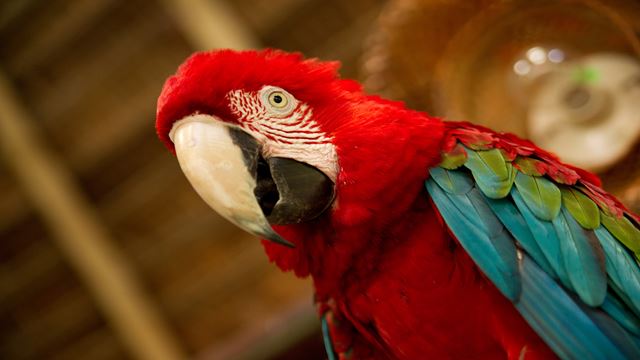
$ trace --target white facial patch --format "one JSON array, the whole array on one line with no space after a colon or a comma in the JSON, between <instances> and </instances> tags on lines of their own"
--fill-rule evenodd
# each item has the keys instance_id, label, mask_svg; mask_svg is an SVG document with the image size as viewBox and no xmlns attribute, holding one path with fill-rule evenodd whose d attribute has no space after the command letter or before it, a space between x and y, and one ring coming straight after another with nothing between
<instances>
[{"instance_id":1,"label":"white facial patch","mask_svg":"<svg viewBox=\"0 0 640 360\"><path fill-rule=\"evenodd\" d=\"M230 91L227 96L233 112L238 118L241 128L256 138L263 146L263 157L281 157L290 158L313 166L322 172L335 182L338 171L337 154L331 138L324 133L314 119L312 109L304 103L300 102L285 90L274 86L265 86L258 91L250 92L239 90Z\"/></svg>"}]
</instances>

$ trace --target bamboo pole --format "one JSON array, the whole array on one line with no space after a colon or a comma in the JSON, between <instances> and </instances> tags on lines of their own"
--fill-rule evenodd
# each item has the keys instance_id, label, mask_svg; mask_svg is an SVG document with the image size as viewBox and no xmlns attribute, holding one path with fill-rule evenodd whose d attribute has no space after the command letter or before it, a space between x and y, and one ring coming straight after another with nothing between
<instances>
[{"instance_id":1,"label":"bamboo pole","mask_svg":"<svg viewBox=\"0 0 640 360\"><path fill-rule=\"evenodd\" d=\"M78 273L124 344L136 359L164 360L183 359L185 355L178 342L172 335L155 304L145 293L137 282L124 254L117 248L95 211L80 189L75 185L73 176L60 160L41 139L34 121L20 104L18 98L4 74L0 73L0 151L7 165L14 173L30 201L46 223L63 254Z\"/></svg>"}]
</instances>

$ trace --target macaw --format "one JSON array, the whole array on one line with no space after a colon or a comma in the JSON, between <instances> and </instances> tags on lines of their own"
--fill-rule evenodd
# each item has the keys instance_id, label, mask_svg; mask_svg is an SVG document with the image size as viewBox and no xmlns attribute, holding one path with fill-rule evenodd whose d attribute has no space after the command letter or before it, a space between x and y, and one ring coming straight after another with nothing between
<instances>
[{"instance_id":1,"label":"macaw","mask_svg":"<svg viewBox=\"0 0 640 360\"><path fill-rule=\"evenodd\" d=\"M223 50L195 53L165 83L158 101L156 127L158 136L177 157L180 167L198 194L218 213L241 228L260 237L269 259L282 269L313 280L315 296L329 359L640 359L640 219L604 190L597 176L567 164L526 140L465 122L448 122L405 107L402 103L366 94L357 82L338 77L339 63L304 58L301 54L269 49L258 51Z\"/></svg>"}]
</instances>

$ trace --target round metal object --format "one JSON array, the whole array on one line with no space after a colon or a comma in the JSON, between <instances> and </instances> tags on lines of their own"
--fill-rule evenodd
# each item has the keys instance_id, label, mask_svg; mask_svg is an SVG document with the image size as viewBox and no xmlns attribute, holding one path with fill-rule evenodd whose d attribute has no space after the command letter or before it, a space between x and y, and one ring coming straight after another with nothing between
<instances>
[{"instance_id":1,"label":"round metal object","mask_svg":"<svg viewBox=\"0 0 640 360\"><path fill-rule=\"evenodd\" d=\"M597 172L602 176L606 188L622 197L629 206L640 208L640 201L627 194L640 192L628 190L640 186L640 162L628 162L640 150L640 132L637 128L640 105L636 92L635 70L640 58L640 3L632 0L597 1L593 0L483 1L396 0L390 2L379 21L379 27L370 38L363 62L365 88L391 98L405 101L409 107L424 110L434 115L454 120L468 120L502 131L508 131L533 140L543 147L550 149L566 161Z\"/></svg>"}]
</instances>

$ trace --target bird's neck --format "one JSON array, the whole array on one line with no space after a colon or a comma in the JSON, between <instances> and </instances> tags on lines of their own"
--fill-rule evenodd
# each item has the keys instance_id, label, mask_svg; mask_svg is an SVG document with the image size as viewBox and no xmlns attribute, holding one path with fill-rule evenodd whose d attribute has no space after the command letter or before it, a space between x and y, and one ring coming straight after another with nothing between
<instances>
[{"instance_id":1,"label":"bird's neck","mask_svg":"<svg viewBox=\"0 0 640 360\"><path fill-rule=\"evenodd\" d=\"M383 236L390 228L403 222L403 218L424 191L424 184L429 168L439 163L441 142L444 136L444 124L439 120L414 111L407 110L395 103L382 103L372 99L369 106L358 111L362 118L356 119L353 129L346 129L334 139L339 159L340 171L336 183L336 199L332 207L324 215L310 223L275 227L280 234L297 245L295 249L288 249L276 244L264 243L270 259L285 271L293 271L299 276L313 275L319 297L335 292L345 276L357 272L369 271L376 263L376 258L388 239Z\"/></svg>"}]
</instances>

